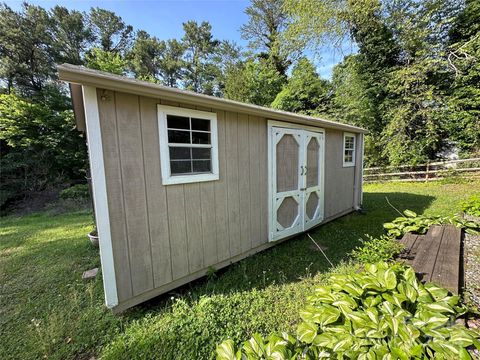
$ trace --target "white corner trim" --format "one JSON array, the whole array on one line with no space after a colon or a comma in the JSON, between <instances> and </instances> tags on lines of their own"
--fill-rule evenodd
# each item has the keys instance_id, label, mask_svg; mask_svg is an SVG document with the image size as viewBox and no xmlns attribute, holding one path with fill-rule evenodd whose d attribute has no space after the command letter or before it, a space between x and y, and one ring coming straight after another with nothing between
<instances>
[{"instance_id":1,"label":"white corner trim","mask_svg":"<svg viewBox=\"0 0 480 360\"><path fill-rule=\"evenodd\" d=\"M106 306L112 308L118 305L118 299L113 254L112 241L111 237L109 215L104 162L100 123L96 88L89 86L83 86L83 96L85 111L87 133L88 149L91 173L94 203L96 214L96 222L99 239L100 255Z\"/></svg>"}]
</instances>

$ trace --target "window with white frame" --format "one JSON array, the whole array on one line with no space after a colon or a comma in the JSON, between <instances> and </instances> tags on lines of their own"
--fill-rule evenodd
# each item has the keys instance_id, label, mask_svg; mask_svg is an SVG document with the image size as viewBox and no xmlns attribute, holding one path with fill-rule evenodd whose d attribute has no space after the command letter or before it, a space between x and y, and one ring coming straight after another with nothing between
<instances>
[{"instance_id":1,"label":"window with white frame","mask_svg":"<svg viewBox=\"0 0 480 360\"><path fill-rule=\"evenodd\" d=\"M166 106L158 105L158 113L160 144L160 151L162 170L162 181L164 185L218 180L218 174L217 118L216 113Z\"/></svg>"},{"instance_id":2,"label":"window with white frame","mask_svg":"<svg viewBox=\"0 0 480 360\"><path fill-rule=\"evenodd\" d=\"M344 133L343 142L343 166L345 167L350 166L354 166L355 162L355 138L356 140L355 134L348 133Z\"/></svg>"}]
</instances>

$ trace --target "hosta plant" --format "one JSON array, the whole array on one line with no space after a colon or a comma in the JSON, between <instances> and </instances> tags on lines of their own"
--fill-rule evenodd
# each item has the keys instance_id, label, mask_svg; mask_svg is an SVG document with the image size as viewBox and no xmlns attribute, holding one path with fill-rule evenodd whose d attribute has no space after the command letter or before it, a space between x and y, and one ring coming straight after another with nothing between
<instances>
[{"instance_id":1,"label":"hosta plant","mask_svg":"<svg viewBox=\"0 0 480 360\"><path fill-rule=\"evenodd\" d=\"M386 230L388 235L398 238L409 232L420 234L425 234L432 225L451 224L457 227L462 228L468 233L474 234L478 234L478 230L480 229L480 224L473 221L466 220L457 215L449 216L434 216L418 215L414 212L410 210L404 210L404 217L399 217L388 223L384 223L383 225Z\"/></svg>"},{"instance_id":2,"label":"hosta plant","mask_svg":"<svg viewBox=\"0 0 480 360\"><path fill-rule=\"evenodd\" d=\"M300 314L302 321L297 327L296 337L288 334L274 335L264 338L257 334L237 348L231 339L224 342L217 347L217 360L234 359L386 359L471 359L470 355L466 348L472 346L480 349L479 333L455 324L455 320L467 310L460 303L459 297L450 294L447 290L430 283L425 285L418 281L412 268L400 264L390 265L383 263L365 265L365 270L360 273L345 275L333 275L330 279L329 285L316 288L313 294L308 298L306 306Z\"/></svg>"},{"instance_id":3,"label":"hosta plant","mask_svg":"<svg viewBox=\"0 0 480 360\"><path fill-rule=\"evenodd\" d=\"M465 213L473 216L480 217L480 193L470 197L469 199L461 203L464 214Z\"/></svg>"}]
</instances>

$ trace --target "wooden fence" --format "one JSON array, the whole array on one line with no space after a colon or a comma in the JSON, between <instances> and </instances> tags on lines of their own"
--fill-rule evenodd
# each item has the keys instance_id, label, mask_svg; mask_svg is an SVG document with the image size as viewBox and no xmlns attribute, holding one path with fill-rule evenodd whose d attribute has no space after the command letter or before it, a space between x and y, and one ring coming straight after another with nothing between
<instances>
[{"instance_id":1,"label":"wooden fence","mask_svg":"<svg viewBox=\"0 0 480 360\"><path fill-rule=\"evenodd\" d=\"M458 176L467 177L480 177L480 158L472 158L468 159L464 159L444 161L415 165L405 165L365 168L363 178L365 182L392 181L422 181L439 180L448 177Z\"/></svg>"}]
</instances>

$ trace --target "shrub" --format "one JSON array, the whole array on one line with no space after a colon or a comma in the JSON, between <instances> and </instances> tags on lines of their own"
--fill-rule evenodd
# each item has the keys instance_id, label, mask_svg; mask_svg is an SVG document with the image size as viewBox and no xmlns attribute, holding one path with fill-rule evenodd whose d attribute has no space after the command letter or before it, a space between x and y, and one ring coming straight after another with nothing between
<instances>
[{"instance_id":1,"label":"shrub","mask_svg":"<svg viewBox=\"0 0 480 360\"><path fill-rule=\"evenodd\" d=\"M0 156L0 167L2 171L0 186L0 206L6 206L10 201L21 198L28 194L57 186L71 179L84 178L87 165L87 154L85 141L75 127L75 122L68 98L57 90L45 89L44 94L48 100L37 102L22 98L14 93L8 94L0 94L0 144L2 148Z\"/></svg>"},{"instance_id":2,"label":"shrub","mask_svg":"<svg viewBox=\"0 0 480 360\"><path fill-rule=\"evenodd\" d=\"M468 221L461 218L457 215L449 216L434 216L418 215L414 212L410 210L404 210L404 217L399 217L390 222L383 225L386 230L388 235L398 238L409 232L421 234L425 234L432 225L449 224L455 225L457 227L465 229L466 233L478 234L478 229L480 229L480 224L472 221Z\"/></svg>"},{"instance_id":3,"label":"shrub","mask_svg":"<svg viewBox=\"0 0 480 360\"><path fill-rule=\"evenodd\" d=\"M350 256L354 259L362 263L375 263L381 261L387 261L392 259L401 252L404 247L405 246L395 239L384 235L378 238L374 238L366 234L367 240L361 239L362 245L357 247L351 252Z\"/></svg>"},{"instance_id":4,"label":"shrub","mask_svg":"<svg viewBox=\"0 0 480 360\"><path fill-rule=\"evenodd\" d=\"M467 200L461 203L464 214L465 213L473 216L480 217L480 193L472 196Z\"/></svg>"},{"instance_id":5,"label":"shrub","mask_svg":"<svg viewBox=\"0 0 480 360\"><path fill-rule=\"evenodd\" d=\"M350 359L378 359L385 358L400 359L421 358L450 359L471 359L466 348L473 345L480 350L479 333L459 325L454 325L456 318L465 313L465 307L461 306L459 297L450 295L448 291L431 283L424 285L418 281L412 268L398 264L391 266L385 263L379 263L375 265L366 265L364 272L347 275L333 275L330 279L330 285L318 287L308 299L306 307L300 313L303 322L298 325L296 337L288 334L274 335L264 338L257 334L237 348L233 340L226 340L217 347L217 359L312 359L327 358Z\"/></svg>"},{"instance_id":6,"label":"shrub","mask_svg":"<svg viewBox=\"0 0 480 360\"><path fill-rule=\"evenodd\" d=\"M86 200L90 197L88 184L78 184L70 187L61 191L60 194L60 198L64 200Z\"/></svg>"}]
</instances>

